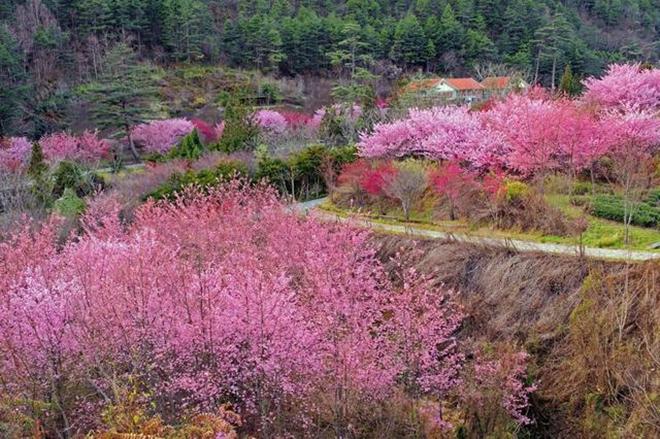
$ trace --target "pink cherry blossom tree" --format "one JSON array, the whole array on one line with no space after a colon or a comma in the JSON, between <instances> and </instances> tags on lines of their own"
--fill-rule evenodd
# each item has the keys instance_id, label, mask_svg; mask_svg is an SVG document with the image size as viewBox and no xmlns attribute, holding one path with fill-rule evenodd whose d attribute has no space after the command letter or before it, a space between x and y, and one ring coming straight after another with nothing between
<instances>
[{"instance_id":1,"label":"pink cherry blossom tree","mask_svg":"<svg viewBox=\"0 0 660 439\"><path fill-rule=\"evenodd\" d=\"M283 115L276 111L270 110L258 110L253 117L257 124L261 129L270 134L283 134L286 130L288 126L287 120Z\"/></svg>"},{"instance_id":2,"label":"pink cherry blossom tree","mask_svg":"<svg viewBox=\"0 0 660 439\"><path fill-rule=\"evenodd\" d=\"M29 160L32 144L26 137L12 137L5 139L0 139L0 168L7 171L16 172L23 170Z\"/></svg>"},{"instance_id":3,"label":"pink cherry blossom tree","mask_svg":"<svg viewBox=\"0 0 660 439\"><path fill-rule=\"evenodd\" d=\"M318 410L328 410L337 435L347 432L347 414L357 401L385 401L405 375L409 396L433 395L440 398L456 386L461 359L452 336L461 319L449 292L436 289L414 272L405 272L402 283L389 280L365 232L343 225L326 225L312 218L300 219L283 207L273 190L231 182L204 195L193 190L172 203L147 203L136 212L134 223L126 227L118 217L119 205L111 197L93 200L83 221L84 234L62 246L57 243L57 223L49 222L39 232L28 226L0 245L0 370L3 388L30 400L52 400L53 416L41 421L50 432L82 433L91 427L83 422L113 401L113 389L128 378L140 383L153 406L166 418L213 409L228 400L236 401L251 430L265 436L283 436L299 426L312 426Z\"/></svg>"},{"instance_id":4,"label":"pink cherry blossom tree","mask_svg":"<svg viewBox=\"0 0 660 439\"><path fill-rule=\"evenodd\" d=\"M639 64L611 64L602 78L589 77L584 83L585 92L583 97L584 101L605 109L624 109L632 107L642 110L655 111L660 110L660 68L644 68Z\"/></svg>"},{"instance_id":5,"label":"pink cherry blossom tree","mask_svg":"<svg viewBox=\"0 0 660 439\"><path fill-rule=\"evenodd\" d=\"M467 107L446 106L424 110L410 109L407 117L390 123L378 124L374 127L373 133L362 135L358 145L360 155L367 158L420 156L435 160L445 160L463 162L469 167L482 168L496 166L502 162L506 147L502 136L491 129L482 113L471 113Z\"/></svg>"},{"instance_id":6,"label":"pink cherry blossom tree","mask_svg":"<svg viewBox=\"0 0 660 439\"><path fill-rule=\"evenodd\" d=\"M526 176L538 175L541 180L551 170L559 167L559 159L557 146L561 126L560 111L556 102L546 98L537 99L527 95L511 94L504 100L495 105L493 109L487 113L487 120L490 127L501 135L508 148L505 160L506 166L510 169L515 170Z\"/></svg>"},{"instance_id":7,"label":"pink cherry blossom tree","mask_svg":"<svg viewBox=\"0 0 660 439\"><path fill-rule=\"evenodd\" d=\"M154 121L138 125L133 128L131 132L133 140L138 144L141 145L146 152L164 154L178 144L179 140L193 131L195 125L187 119L179 118L175 119L170 119Z\"/></svg>"},{"instance_id":8,"label":"pink cherry blossom tree","mask_svg":"<svg viewBox=\"0 0 660 439\"><path fill-rule=\"evenodd\" d=\"M69 160L87 163L95 163L107 157L110 151L110 144L107 140L99 138L97 131L87 131L83 132L79 137L66 132L61 132L52 134L42 137L39 141L42 147L47 160L53 162L63 160Z\"/></svg>"}]
</instances>

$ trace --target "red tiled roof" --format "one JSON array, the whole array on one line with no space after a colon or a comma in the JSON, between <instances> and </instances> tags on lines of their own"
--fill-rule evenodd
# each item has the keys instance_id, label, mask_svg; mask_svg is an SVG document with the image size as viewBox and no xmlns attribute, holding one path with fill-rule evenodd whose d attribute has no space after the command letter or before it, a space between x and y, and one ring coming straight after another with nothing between
<instances>
[{"instance_id":1,"label":"red tiled roof","mask_svg":"<svg viewBox=\"0 0 660 439\"><path fill-rule=\"evenodd\" d=\"M441 80L441 78L431 78L429 79L425 79L413 81L408 84L403 88L402 93L412 93L423 90L427 90L432 88L436 86Z\"/></svg>"},{"instance_id":2,"label":"red tiled roof","mask_svg":"<svg viewBox=\"0 0 660 439\"><path fill-rule=\"evenodd\" d=\"M491 89L503 89L509 86L511 78L508 76L502 76L498 77L488 77L483 80L481 84L486 88Z\"/></svg>"},{"instance_id":3,"label":"red tiled roof","mask_svg":"<svg viewBox=\"0 0 660 439\"><path fill-rule=\"evenodd\" d=\"M468 90L482 90L485 88L481 84L472 78L446 78L444 81L449 85L455 89L463 91Z\"/></svg>"}]
</instances>

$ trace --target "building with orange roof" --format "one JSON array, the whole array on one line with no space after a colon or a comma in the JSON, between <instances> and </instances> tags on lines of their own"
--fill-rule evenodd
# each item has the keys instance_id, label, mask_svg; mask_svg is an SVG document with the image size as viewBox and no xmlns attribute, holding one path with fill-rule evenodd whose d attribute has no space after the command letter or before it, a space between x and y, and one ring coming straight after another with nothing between
<instances>
[{"instance_id":1,"label":"building with orange roof","mask_svg":"<svg viewBox=\"0 0 660 439\"><path fill-rule=\"evenodd\" d=\"M494 76L485 78L481 83L486 90L486 95L489 96L498 95L502 96L507 94L512 91L521 91L529 86L522 78L507 76Z\"/></svg>"},{"instance_id":2,"label":"building with orange roof","mask_svg":"<svg viewBox=\"0 0 660 439\"><path fill-rule=\"evenodd\" d=\"M415 104L422 103L427 103L430 105L437 105L441 103L470 103L484 99L486 90L484 86L474 79L469 77L463 78L431 78L413 81L403 88L402 95L408 95Z\"/></svg>"}]
</instances>

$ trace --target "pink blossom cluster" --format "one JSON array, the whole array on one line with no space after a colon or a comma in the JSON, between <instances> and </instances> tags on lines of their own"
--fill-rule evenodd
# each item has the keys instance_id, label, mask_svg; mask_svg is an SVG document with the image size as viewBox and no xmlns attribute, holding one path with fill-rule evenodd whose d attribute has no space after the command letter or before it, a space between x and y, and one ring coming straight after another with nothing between
<instances>
[{"instance_id":1,"label":"pink blossom cluster","mask_svg":"<svg viewBox=\"0 0 660 439\"><path fill-rule=\"evenodd\" d=\"M166 153L175 146L176 146L181 138L192 132L195 126L191 121L182 118L159 120L137 125L131 130L131 134L135 142L143 147L146 152L151 153Z\"/></svg>"},{"instance_id":2,"label":"pink blossom cluster","mask_svg":"<svg viewBox=\"0 0 660 439\"><path fill-rule=\"evenodd\" d=\"M205 144L209 144L217 142L221 137L224 131L224 127L225 125L224 121L220 122L213 126L210 124L200 119L192 119L191 121L200 136L200 140Z\"/></svg>"},{"instance_id":3,"label":"pink blossom cluster","mask_svg":"<svg viewBox=\"0 0 660 439\"><path fill-rule=\"evenodd\" d=\"M360 155L367 158L419 156L435 160L460 162L463 166L481 169L493 169L504 168L525 175L561 168L576 172L589 167L601 157L619 149L624 145L633 146L639 151L655 151L660 144L660 119L654 111L635 106L624 105L615 110L594 112L581 101L553 97L533 89L529 94L512 94L485 111L472 112L466 107L439 107L426 110L411 109L407 118L375 126L373 133L362 135L359 145Z\"/></svg>"},{"instance_id":4,"label":"pink blossom cluster","mask_svg":"<svg viewBox=\"0 0 660 439\"><path fill-rule=\"evenodd\" d=\"M309 124L313 116L301 112L291 111L280 111L280 114L284 117L286 121L288 126L292 129L302 129L306 128Z\"/></svg>"},{"instance_id":5,"label":"pink blossom cluster","mask_svg":"<svg viewBox=\"0 0 660 439\"><path fill-rule=\"evenodd\" d=\"M500 135L491 131L481 113L471 113L467 107L447 106L449 107L437 107L427 110L410 109L407 118L390 123L377 124L372 134L362 134L359 146L361 155L368 158L381 157L390 157L419 156L437 160L466 161L477 167L481 167L499 160L505 147Z\"/></svg>"},{"instance_id":6,"label":"pink blossom cluster","mask_svg":"<svg viewBox=\"0 0 660 439\"><path fill-rule=\"evenodd\" d=\"M481 389L492 389L498 397L500 406L519 424L524 425L532 423L531 419L525 415L525 411L529 404L529 395L536 390L536 386L525 384L528 355L524 352L515 352L502 355L496 359L486 359L478 357L474 365L476 382Z\"/></svg>"},{"instance_id":7,"label":"pink blossom cluster","mask_svg":"<svg viewBox=\"0 0 660 439\"><path fill-rule=\"evenodd\" d=\"M111 147L110 143L105 139L99 138L98 131L92 131L86 130L80 136L75 136L66 132L61 132L52 134L42 137L39 141L47 160L53 162L63 160L69 160L87 163L94 163L108 157Z\"/></svg>"},{"instance_id":8,"label":"pink blossom cluster","mask_svg":"<svg viewBox=\"0 0 660 439\"><path fill-rule=\"evenodd\" d=\"M0 139L0 170L5 170L11 172L15 172L23 170L27 164L30 156L32 144L26 137L12 137L5 139Z\"/></svg>"},{"instance_id":9,"label":"pink blossom cluster","mask_svg":"<svg viewBox=\"0 0 660 439\"><path fill-rule=\"evenodd\" d=\"M270 110L259 110L253 116L255 121L260 128L265 131L272 134L281 134L285 132L288 126L287 120L283 115L276 111Z\"/></svg>"},{"instance_id":10,"label":"pink blossom cluster","mask_svg":"<svg viewBox=\"0 0 660 439\"><path fill-rule=\"evenodd\" d=\"M331 413L342 413L352 396L359 395L373 399L386 398L404 376L408 391L442 397L457 384L462 361L453 336L462 318L450 291L439 290L415 271L401 270L400 282L390 280L369 241L367 233L344 225L326 225L314 219L301 219L286 210L272 189L246 186L235 181L203 195L194 191L171 203L147 203L136 211L134 224L123 226L118 214L119 206L110 197L91 202L83 222L85 233L75 240L59 246L54 221L38 232L28 226L0 246L0 373L7 388L32 400L47 400L54 388L81 389L80 403L95 406L110 394L115 381L129 374L141 382L165 416L176 416L190 410L210 410L228 400L235 401L254 425L264 425L293 407L309 419L323 400L332 406ZM75 421L75 407L62 406L66 416Z\"/></svg>"},{"instance_id":11,"label":"pink blossom cluster","mask_svg":"<svg viewBox=\"0 0 660 439\"><path fill-rule=\"evenodd\" d=\"M614 64L609 66L605 75L601 78L590 77L584 83L585 88L584 101L608 109L624 109L628 107L635 107L640 110L660 111L660 68L644 68L639 64Z\"/></svg>"}]
</instances>

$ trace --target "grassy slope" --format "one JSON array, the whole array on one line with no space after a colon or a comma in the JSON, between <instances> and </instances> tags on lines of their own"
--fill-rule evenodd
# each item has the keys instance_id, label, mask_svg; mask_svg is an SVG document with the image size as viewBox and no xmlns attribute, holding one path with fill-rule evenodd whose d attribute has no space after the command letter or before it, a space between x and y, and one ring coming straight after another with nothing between
<instances>
[{"instance_id":1,"label":"grassy slope","mask_svg":"<svg viewBox=\"0 0 660 439\"><path fill-rule=\"evenodd\" d=\"M363 212L353 212L339 208L329 201L320 207L327 211L341 215L348 215L356 213L365 214L375 221L390 224L409 224L419 228L472 235L516 239L545 243L576 244L576 238L549 235L511 230L498 230L488 226L471 226L464 221L434 220L431 207L419 211L413 212L410 221L406 222L400 209L388 210L384 216L378 216ZM624 248L624 226L620 223L586 215L589 226L583 237L583 242L586 247L619 249ZM630 231L632 239L631 250L660 251L660 250L650 250L649 246L654 243L660 242L660 230L633 226ZM550 195L547 200L553 205L559 208L569 217L574 218L584 214L581 209L570 204L568 195Z\"/></svg>"}]
</instances>

